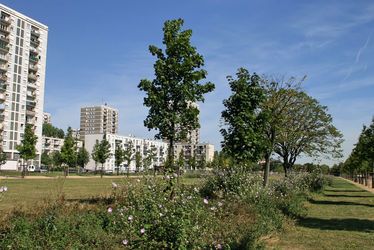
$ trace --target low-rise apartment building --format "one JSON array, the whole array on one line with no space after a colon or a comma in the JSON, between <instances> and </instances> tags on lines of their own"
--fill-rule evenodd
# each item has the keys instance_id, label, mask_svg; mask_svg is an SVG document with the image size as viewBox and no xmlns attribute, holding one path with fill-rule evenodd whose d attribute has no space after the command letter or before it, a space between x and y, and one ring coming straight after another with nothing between
<instances>
[{"instance_id":1,"label":"low-rise apartment building","mask_svg":"<svg viewBox=\"0 0 374 250\"><path fill-rule=\"evenodd\" d=\"M46 152L49 154L50 154L56 151L61 151L61 149L64 143L64 139L63 138L59 138L42 136L42 152ZM76 140L76 145L78 150L79 149L83 147L83 142L79 140Z\"/></svg>"}]
</instances>

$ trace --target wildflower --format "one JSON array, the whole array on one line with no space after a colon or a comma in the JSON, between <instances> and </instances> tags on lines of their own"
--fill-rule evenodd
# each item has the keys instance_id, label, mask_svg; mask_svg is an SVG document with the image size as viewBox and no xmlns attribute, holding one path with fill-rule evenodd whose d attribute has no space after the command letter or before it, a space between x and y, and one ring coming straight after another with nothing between
<instances>
[{"instance_id":1,"label":"wildflower","mask_svg":"<svg viewBox=\"0 0 374 250\"><path fill-rule=\"evenodd\" d=\"M140 179L137 179L138 184L140 181Z\"/></svg>"},{"instance_id":2,"label":"wildflower","mask_svg":"<svg viewBox=\"0 0 374 250\"><path fill-rule=\"evenodd\" d=\"M161 213L159 213L159 216L162 217L164 215Z\"/></svg>"},{"instance_id":3,"label":"wildflower","mask_svg":"<svg viewBox=\"0 0 374 250\"><path fill-rule=\"evenodd\" d=\"M208 199L204 198L203 200L204 204L208 204L209 203Z\"/></svg>"},{"instance_id":4,"label":"wildflower","mask_svg":"<svg viewBox=\"0 0 374 250\"><path fill-rule=\"evenodd\" d=\"M215 211L216 210L216 206L215 208L214 206L210 208L211 211Z\"/></svg>"},{"instance_id":5,"label":"wildflower","mask_svg":"<svg viewBox=\"0 0 374 250\"><path fill-rule=\"evenodd\" d=\"M218 243L216 246L216 249L222 249L222 245Z\"/></svg>"},{"instance_id":6,"label":"wildflower","mask_svg":"<svg viewBox=\"0 0 374 250\"><path fill-rule=\"evenodd\" d=\"M173 175L176 179L178 177L177 173L173 173Z\"/></svg>"},{"instance_id":7,"label":"wildflower","mask_svg":"<svg viewBox=\"0 0 374 250\"><path fill-rule=\"evenodd\" d=\"M131 215L128 216L128 221L132 222L133 220L133 216Z\"/></svg>"},{"instance_id":8,"label":"wildflower","mask_svg":"<svg viewBox=\"0 0 374 250\"><path fill-rule=\"evenodd\" d=\"M162 206L160 203L158 206L161 210Z\"/></svg>"},{"instance_id":9,"label":"wildflower","mask_svg":"<svg viewBox=\"0 0 374 250\"><path fill-rule=\"evenodd\" d=\"M166 180L170 180L170 176L168 175L166 175L165 178Z\"/></svg>"},{"instance_id":10,"label":"wildflower","mask_svg":"<svg viewBox=\"0 0 374 250\"><path fill-rule=\"evenodd\" d=\"M200 191L195 187L194 186L194 191L197 193Z\"/></svg>"},{"instance_id":11,"label":"wildflower","mask_svg":"<svg viewBox=\"0 0 374 250\"><path fill-rule=\"evenodd\" d=\"M218 206L220 207L224 205L223 204L222 202L218 202Z\"/></svg>"},{"instance_id":12,"label":"wildflower","mask_svg":"<svg viewBox=\"0 0 374 250\"><path fill-rule=\"evenodd\" d=\"M143 227L140 231L141 234L144 234L145 233L145 229Z\"/></svg>"},{"instance_id":13,"label":"wildflower","mask_svg":"<svg viewBox=\"0 0 374 250\"><path fill-rule=\"evenodd\" d=\"M122 242L122 244L126 246L127 244L128 246L128 240L126 239L125 238Z\"/></svg>"},{"instance_id":14,"label":"wildflower","mask_svg":"<svg viewBox=\"0 0 374 250\"><path fill-rule=\"evenodd\" d=\"M116 189L117 187L118 189L118 184L117 184L114 182L112 182L112 188Z\"/></svg>"},{"instance_id":15,"label":"wildflower","mask_svg":"<svg viewBox=\"0 0 374 250\"><path fill-rule=\"evenodd\" d=\"M112 213L113 210L110 206L107 210L108 213Z\"/></svg>"}]
</instances>

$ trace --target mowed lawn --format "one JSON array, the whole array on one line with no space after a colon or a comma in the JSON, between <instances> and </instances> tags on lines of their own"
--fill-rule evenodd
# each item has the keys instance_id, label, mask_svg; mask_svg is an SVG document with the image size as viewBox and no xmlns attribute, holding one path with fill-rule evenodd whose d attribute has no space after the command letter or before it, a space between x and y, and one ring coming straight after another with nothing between
<instances>
[{"instance_id":1,"label":"mowed lawn","mask_svg":"<svg viewBox=\"0 0 374 250\"><path fill-rule=\"evenodd\" d=\"M279 234L278 239L270 240L268 247L270 249L374 249L374 194L361 189L350 183L340 178L335 178L332 187L328 187L322 194L316 195L308 202L308 216L297 221L295 225L291 225L286 227L285 231Z\"/></svg>"},{"instance_id":2,"label":"mowed lawn","mask_svg":"<svg viewBox=\"0 0 374 250\"><path fill-rule=\"evenodd\" d=\"M130 181L134 181L143 177L130 176L130 178L126 177L101 178L97 177L68 178L66 179L62 177L57 178L39 179L0 179L0 186L8 186L8 191L1 197L0 195L0 211L23 207L26 208L32 208L37 203L41 202L55 200L63 194L66 200L71 201L76 201L82 199L87 199L110 195L112 191L112 182L114 182L120 186L125 185ZM197 178L182 178L182 183L189 185L192 185L200 182L201 180Z\"/></svg>"}]
</instances>

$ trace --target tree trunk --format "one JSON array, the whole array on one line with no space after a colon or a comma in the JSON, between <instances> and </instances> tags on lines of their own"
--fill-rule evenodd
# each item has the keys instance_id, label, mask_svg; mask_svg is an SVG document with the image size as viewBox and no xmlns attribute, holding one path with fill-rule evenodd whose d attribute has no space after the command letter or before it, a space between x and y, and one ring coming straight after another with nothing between
<instances>
[{"instance_id":1,"label":"tree trunk","mask_svg":"<svg viewBox=\"0 0 374 250\"><path fill-rule=\"evenodd\" d=\"M286 177L288 176L289 164L288 157L286 156L287 157L283 157L283 166L285 174L285 178Z\"/></svg>"},{"instance_id":2,"label":"tree trunk","mask_svg":"<svg viewBox=\"0 0 374 250\"><path fill-rule=\"evenodd\" d=\"M168 157L168 164L166 164L170 166L166 166L170 169L168 170L174 170L173 167L174 163L173 165L174 159L174 138L169 138L169 142Z\"/></svg>"},{"instance_id":3,"label":"tree trunk","mask_svg":"<svg viewBox=\"0 0 374 250\"><path fill-rule=\"evenodd\" d=\"M272 154L267 153L265 156L265 162L264 177L263 185L266 186L268 185L268 181L270 169L270 155Z\"/></svg>"},{"instance_id":4,"label":"tree trunk","mask_svg":"<svg viewBox=\"0 0 374 250\"><path fill-rule=\"evenodd\" d=\"M120 166L117 166L117 176L119 176L119 170Z\"/></svg>"},{"instance_id":5,"label":"tree trunk","mask_svg":"<svg viewBox=\"0 0 374 250\"><path fill-rule=\"evenodd\" d=\"M103 167L104 164L102 162L101 171L100 170L101 173L100 174L102 179L103 177L104 165Z\"/></svg>"}]
</instances>

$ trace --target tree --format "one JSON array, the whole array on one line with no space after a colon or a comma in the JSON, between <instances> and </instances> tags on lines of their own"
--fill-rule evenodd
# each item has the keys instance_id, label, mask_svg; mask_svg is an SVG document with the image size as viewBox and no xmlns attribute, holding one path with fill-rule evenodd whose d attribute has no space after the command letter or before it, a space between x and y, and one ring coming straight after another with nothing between
<instances>
[{"instance_id":1,"label":"tree","mask_svg":"<svg viewBox=\"0 0 374 250\"><path fill-rule=\"evenodd\" d=\"M79 149L78 153L77 154L77 163L80 168L84 169L86 164L89 162L90 158L89 152L85 149L84 144L83 147Z\"/></svg>"},{"instance_id":2,"label":"tree","mask_svg":"<svg viewBox=\"0 0 374 250\"><path fill-rule=\"evenodd\" d=\"M60 152L58 151L54 151L52 154L52 161L53 167L58 167L60 168L63 163L62 157Z\"/></svg>"},{"instance_id":3,"label":"tree","mask_svg":"<svg viewBox=\"0 0 374 250\"><path fill-rule=\"evenodd\" d=\"M48 170L49 169L51 164L52 164L52 159L50 155L45 151L41 154L41 164L45 166L47 166Z\"/></svg>"},{"instance_id":4,"label":"tree","mask_svg":"<svg viewBox=\"0 0 374 250\"><path fill-rule=\"evenodd\" d=\"M37 139L38 139L34 132L33 127L31 124L26 124L24 135L20 145L19 144L16 148L19 152L21 160L22 158L25 162L22 165L22 178L24 178L26 169L27 161L28 161L35 158L36 156L36 147Z\"/></svg>"},{"instance_id":5,"label":"tree","mask_svg":"<svg viewBox=\"0 0 374 250\"><path fill-rule=\"evenodd\" d=\"M61 149L61 157L62 161L64 164L64 176L66 177L68 173L68 169L76 167L77 163L77 156L76 143L72 135L72 130L69 126L67 133L64 139L64 143Z\"/></svg>"},{"instance_id":6,"label":"tree","mask_svg":"<svg viewBox=\"0 0 374 250\"><path fill-rule=\"evenodd\" d=\"M98 162L101 163L101 169L100 173L102 179L103 176L104 168L105 161L111 156L110 147L111 149L110 144L108 140L106 140L106 134L104 134L103 138L99 144L98 143L98 148L96 154Z\"/></svg>"},{"instance_id":7,"label":"tree","mask_svg":"<svg viewBox=\"0 0 374 250\"><path fill-rule=\"evenodd\" d=\"M261 104L261 109L267 113L267 118L264 133L264 137L266 145L264 156L265 160L264 175L264 187L268 184L269 175L271 164L271 157L273 154L277 137L283 132L281 131L288 128L283 126L285 122L282 122L283 114L289 106L293 106L295 101L294 95L299 90L302 83L306 79L305 75L300 81L293 77L286 80L283 78L274 79L276 78L262 77L261 84L265 91L266 98Z\"/></svg>"},{"instance_id":8,"label":"tree","mask_svg":"<svg viewBox=\"0 0 374 250\"><path fill-rule=\"evenodd\" d=\"M127 164L127 175L129 175L131 161L133 160L134 154L135 149L134 148L132 141L129 141L126 145L125 149L123 151L123 161L124 159L126 166Z\"/></svg>"},{"instance_id":9,"label":"tree","mask_svg":"<svg viewBox=\"0 0 374 250\"><path fill-rule=\"evenodd\" d=\"M332 123L332 117L327 112L327 107L320 105L317 100L309 96L305 92L293 90L290 90L295 101L292 101L293 105L287 107L286 112L281 113L280 124L284 128L276 138L275 147L275 152L282 158L285 175L291 170L298 156L302 154L310 157L314 157L322 155L330 155L334 157L341 157L341 151L342 135L335 127Z\"/></svg>"},{"instance_id":10,"label":"tree","mask_svg":"<svg viewBox=\"0 0 374 250\"><path fill-rule=\"evenodd\" d=\"M152 81L145 79L141 80L138 86L140 90L145 91L147 95L144 99L144 105L150 108L148 115L143 124L150 130L155 128L159 132L154 136L158 139L165 139L169 141L168 162L173 166L174 158L174 142L186 139L189 132L199 127L198 117L199 111L197 107L190 104L205 100L203 95L214 90L214 84L210 83L200 84L199 81L206 78L207 72L200 68L205 65L203 58L190 43L192 30L181 30L184 22L182 19L165 21L163 30L164 34L163 43L166 47L165 51L153 45L149 46L149 50L152 55L158 57L154 65L155 77Z\"/></svg>"},{"instance_id":11,"label":"tree","mask_svg":"<svg viewBox=\"0 0 374 250\"><path fill-rule=\"evenodd\" d=\"M142 157L141 153L137 151L135 154L136 171L137 172L139 172L142 166Z\"/></svg>"},{"instance_id":12,"label":"tree","mask_svg":"<svg viewBox=\"0 0 374 250\"><path fill-rule=\"evenodd\" d=\"M221 129L220 131L223 136L222 148L224 153L226 153L233 158L234 162L239 166L244 167L249 166L251 161L256 161L262 157L265 149L264 134L265 123L267 118L266 114L260 110L261 104L265 99L265 94L263 89L260 85L260 78L257 74L250 75L247 69L239 68L237 74L237 80L230 76L227 77L232 93L232 95L227 99L223 101L225 109L222 113L222 118L226 127Z\"/></svg>"},{"instance_id":13,"label":"tree","mask_svg":"<svg viewBox=\"0 0 374 250\"><path fill-rule=\"evenodd\" d=\"M120 167L121 163L122 164L124 160L123 150L121 144L117 144L115 150L115 165L117 168L117 175L119 175Z\"/></svg>"},{"instance_id":14,"label":"tree","mask_svg":"<svg viewBox=\"0 0 374 250\"><path fill-rule=\"evenodd\" d=\"M152 167L153 162L157 154L157 148L153 146L151 146L150 149L145 152L145 157L143 159L143 166L145 169L146 172L150 167Z\"/></svg>"},{"instance_id":15,"label":"tree","mask_svg":"<svg viewBox=\"0 0 374 250\"><path fill-rule=\"evenodd\" d=\"M7 156L5 152L3 152L3 149L0 145L0 172L1 170L2 165L3 165L5 164L7 160Z\"/></svg>"},{"instance_id":16,"label":"tree","mask_svg":"<svg viewBox=\"0 0 374 250\"><path fill-rule=\"evenodd\" d=\"M96 141L93 148L91 155L92 158L95 162L95 175L97 172L97 163L99 162L99 158L100 144L99 140L96 140Z\"/></svg>"},{"instance_id":17,"label":"tree","mask_svg":"<svg viewBox=\"0 0 374 250\"><path fill-rule=\"evenodd\" d=\"M65 134L63 130L53 126L51 124L47 123L43 123L42 132L43 136L52 137L60 138L64 138Z\"/></svg>"}]
</instances>

